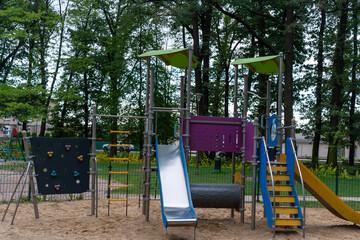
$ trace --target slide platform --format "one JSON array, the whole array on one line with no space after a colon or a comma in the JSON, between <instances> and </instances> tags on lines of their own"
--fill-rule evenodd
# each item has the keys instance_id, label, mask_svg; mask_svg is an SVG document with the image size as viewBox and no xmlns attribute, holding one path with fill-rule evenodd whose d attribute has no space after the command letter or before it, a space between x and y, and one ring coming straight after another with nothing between
<instances>
[{"instance_id":1,"label":"slide platform","mask_svg":"<svg viewBox=\"0 0 360 240\"><path fill-rule=\"evenodd\" d=\"M342 219L358 224L360 224L360 213L355 211L346 204L337 196L319 179L303 164L299 161L301 172L303 177L304 183L305 188L325 207L332 213L336 216ZM299 172L297 167L295 167L295 179L300 182Z\"/></svg>"},{"instance_id":2,"label":"slide platform","mask_svg":"<svg viewBox=\"0 0 360 240\"><path fill-rule=\"evenodd\" d=\"M197 223L197 219L192 202L187 171L185 157L182 142L180 139L180 145L158 145L158 142L156 138L156 152L158 171L159 182L161 201L161 206L163 222L166 229L169 226L192 226L196 227Z\"/></svg>"}]
</instances>

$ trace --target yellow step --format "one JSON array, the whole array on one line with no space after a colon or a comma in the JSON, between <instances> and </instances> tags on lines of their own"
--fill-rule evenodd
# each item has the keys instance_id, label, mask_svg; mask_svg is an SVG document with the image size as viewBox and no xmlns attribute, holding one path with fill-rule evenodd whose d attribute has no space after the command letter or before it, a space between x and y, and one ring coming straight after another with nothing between
<instances>
[{"instance_id":1,"label":"yellow step","mask_svg":"<svg viewBox=\"0 0 360 240\"><path fill-rule=\"evenodd\" d=\"M286 172L287 171L287 167L285 166L273 166L271 167L272 171L285 171ZM271 168L267 167L267 171L270 171L270 169Z\"/></svg>"},{"instance_id":2,"label":"yellow step","mask_svg":"<svg viewBox=\"0 0 360 240\"><path fill-rule=\"evenodd\" d=\"M278 203L295 203L295 196L275 196L275 201ZM273 202L273 196L270 196L270 201Z\"/></svg>"},{"instance_id":3,"label":"yellow step","mask_svg":"<svg viewBox=\"0 0 360 240\"><path fill-rule=\"evenodd\" d=\"M107 187L112 188L128 188L128 185L110 185Z\"/></svg>"},{"instance_id":4,"label":"yellow step","mask_svg":"<svg viewBox=\"0 0 360 240\"><path fill-rule=\"evenodd\" d=\"M290 180L289 175L282 175L278 174L274 174L273 173L274 181L288 181ZM267 182L268 181L269 181L273 180L271 179L271 175L269 173L266 177Z\"/></svg>"},{"instance_id":5,"label":"yellow step","mask_svg":"<svg viewBox=\"0 0 360 240\"><path fill-rule=\"evenodd\" d=\"M109 171L109 174L129 174L129 172L121 172Z\"/></svg>"},{"instance_id":6,"label":"yellow step","mask_svg":"<svg viewBox=\"0 0 360 240\"><path fill-rule=\"evenodd\" d=\"M301 219L296 218L286 219L280 218L282 219L276 219L275 222L275 226L301 226Z\"/></svg>"},{"instance_id":7,"label":"yellow step","mask_svg":"<svg viewBox=\"0 0 360 240\"><path fill-rule=\"evenodd\" d=\"M128 199L108 199L108 202L113 201L128 201Z\"/></svg>"},{"instance_id":8,"label":"yellow step","mask_svg":"<svg viewBox=\"0 0 360 240\"><path fill-rule=\"evenodd\" d=\"M110 147L129 147L129 144L110 144Z\"/></svg>"},{"instance_id":9,"label":"yellow step","mask_svg":"<svg viewBox=\"0 0 360 240\"><path fill-rule=\"evenodd\" d=\"M123 133L130 134L130 131L120 131L110 130L110 133Z\"/></svg>"},{"instance_id":10,"label":"yellow step","mask_svg":"<svg viewBox=\"0 0 360 240\"><path fill-rule=\"evenodd\" d=\"M292 186L290 185L275 185L275 191L291 192L292 192ZM268 186L268 190L271 191L273 190L272 186L270 183Z\"/></svg>"},{"instance_id":11,"label":"yellow step","mask_svg":"<svg viewBox=\"0 0 360 240\"><path fill-rule=\"evenodd\" d=\"M276 214L298 214L298 208L296 207L290 207L280 206L276 206L275 210Z\"/></svg>"}]
</instances>

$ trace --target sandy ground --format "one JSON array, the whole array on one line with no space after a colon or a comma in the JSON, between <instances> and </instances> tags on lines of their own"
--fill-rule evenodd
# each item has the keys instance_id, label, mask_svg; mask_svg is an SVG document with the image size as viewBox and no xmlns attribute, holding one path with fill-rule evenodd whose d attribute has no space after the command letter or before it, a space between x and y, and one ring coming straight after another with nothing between
<instances>
[{"instance_id":1,"label":"sandy ground","mask_svg":"<svg viewBox=\"0 0 360 240\"><path fill-rule=\"evenodd\" d=\"M0 239L117 239L165 239L165 230L162 223L160 201L151 201L151 210L150 221L146 222L138 205L138 201L134 199L129 202L128 217L125 216L125 203L121 202L112 203L111 214L107 217L107 200L99 200L99 218L90 215L90 200L54 202L43 202L39 204L40 219L35 220L32 203L21 204L17 213L14 225L10 226L11 217L16 204L12 204L9 212L4 222L0 222ZM195 209L198 217L198 226L196 230L196 239L272 239L272 232L263 216L263 209L261 204L257 205L256 220L256 230L252 231L250 225L250 204L246 204L245 224L240 223L240 214L235 212L235 218L230 218L230 209ZM306 229L306 239L360 239L360 227L336 217L325 209L309 209L307 210ZM193 239L193 228L185 227L168 228L167 233L168 239ZM276 239L302 239L302 230L280 230L276 232ZM3 214L6 204L0 204L0 213Z\"/></svg>"}]
</instances>

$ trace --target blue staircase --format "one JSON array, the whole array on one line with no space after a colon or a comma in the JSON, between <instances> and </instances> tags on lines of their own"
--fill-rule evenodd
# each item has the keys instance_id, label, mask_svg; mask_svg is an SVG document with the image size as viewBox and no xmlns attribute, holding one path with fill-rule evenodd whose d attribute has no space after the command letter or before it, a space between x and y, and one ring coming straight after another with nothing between
<instances>
[{"instance_id":1,"label":"blue staircase","mask_svg":"<svg viewBox=\"0 0 360 240\"><path fill-rule=\"evenodd\" d=\"M264 138L260 142L260 184L264 205L264 207L269 227L272 228L275 235L275 228L280 227L286 228L293 227L297 227L303 229L303 217L295 188L294 175L294 154L289 139L286 140L286 162L278 161L274 161L270 162L268 155L266 144Z\"/></svg>"}]
</instances>

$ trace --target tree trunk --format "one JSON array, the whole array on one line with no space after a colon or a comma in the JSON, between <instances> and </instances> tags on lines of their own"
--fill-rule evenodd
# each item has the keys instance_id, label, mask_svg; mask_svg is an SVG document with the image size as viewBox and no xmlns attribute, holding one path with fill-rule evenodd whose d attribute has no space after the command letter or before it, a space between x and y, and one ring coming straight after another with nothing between
<instances>
[{"instance_id":1,"label":"tree trunk","mask_svg":"<svg viewBox=\"0 0 360 240\"><path fill-rule=\"evenodd\" d=\"M199 34L199 26L198 20L199 22L198 14L195 12L193 15L192 23L193 25L193 35L192 33L193 40L193 48L194 54L198 61L198 65L195 69L195 92L197 93L201 93L202 95L202 88L201 73L201 69L202 59L200 55L200 51ZM200 105L196 108L199 109L200 116L203 111L203 108L201 103L200 101ZM199 104L198 102L197 100L197 104Z\"/></svg>"},{"instance_id":2,"label":"tree trunk","mask_svg":"<svg viewBox=\"0 0 360 240\"><path fill-rule=\"evenodd\" d=\"M345 66L344 55L346 34L347 30L346 28L348 16L348 12L346 9L348 6L348 1L344 1L341 5L340 20L338 25L338 29L334 56L333 63L333 72L330 80L332 88L331 100L330 107L330 123L329 142L329 146L327 163L333 167L337 166L337 147L339 140L336 136L339 130L340 116L340 112L342 108L343 102L344 77L343 75Z\"/></svg>"},{"instance_id":3,"label":"tree trunk","mask_svg":"<svg viewBox=\"0 0 360 240\"><path fill-rule=\"evenodd\" d=\"M317 168L318 166L319 154L319 150L322 126L322 86L323 64L323 52L324 36L323 38L325 27L326 22L326 18L325 7L326 1L323 1L321 8L321 21L319 33L318 45L318 49L317 60L318 58L317 67L316 89L315 91L316 95L315 118L315 124L313 144L312 153L312 167Z\"/></svg>"},{"instance_id":4,"label":"tree trunk","mask_svg":"<svg viewBox=\"0 0 360 240\"><path fill-rule=\"evenodd\" d=\"M355 154L355 143L356 139L355 126L354 127L355 122L354 115L355 111L356 97L357 93L356 78L358 51L357 43L358 29L358 23L357 12L353 10L353 59L352 72L351 85L352 93L351 91L350 111L349 128L350 136L349 163L350 166L354 166ZM353 8L357 8L357 1L353 1Z\"/></svg>"},{"instance_id":5,"label":"tree trunk","mask_svg":"<svg viewBox=\"0 0 360 240\"><path fill-rule=\"evenodd\" d=\"M65 130L65 120L67 112L68 107L68 103L67 100L64 100L63 106L61 110L60 118L58 127L56 136L59 137L66 137ZM68 92L71 86L71 84L73 76L73 72L71 71L68 79L66 85L66 92ZM76 52L75 56L77 57L78 55Z\"/></svg>"},{"instance_id":6,"label":"tree trunk","mask_svg":"<svg viewBox=\"0 0 360 240\"><path fill-rule=\"evenodd\" d=\"M203 58L203 62L204 62L203 66L202 89L203 97L202 95L201 102L202 107L201 110L202 115L208 115L209 111L209 82L210 60L210 44L211 30L212 12L212 8L210 4L209 5L209 0L205 0L203 4L205 5L205 12L201 19L202 20L201 24L202 28L202 49L201 53Z\"/></svg>"},{"instance_id":7,"label":"tree trunk","mask_svg":"<svg viewBox=\"0 0 360 240\"><path fill-rule=\"evenodd\" d=\"M286 18L285 29L285 62L284 60L285 65L284 78L285 76L284 83L284 122L285 126L290 126L293 118L293 78L292 74L293 72L294 46L294 29L295 21L294 8L291 0L287 2L285 9ZM291 133L290 128L286 128L285 133L285 140L287 137L291 137Z\"/></svg>"},{"instance_id":8,"label":"tree trunk","mask_svg":"<svg viewBox=\"0 0 360 240\"><path fill-rule=\"evenodd\" d=\"M46 98L47 78L47 74L46 69L47 65L46 60L46 52L47 48L46 35L47 34L45 25L46 19L45 17L41 22L42 24L39 25L37 30L38 30L39 41L40 45L39 48L40 56L40 60L39 58L40 66L39 64L40 72L41 86L45 92L42 94L42 98L41 103L46 106ZM46 129L47 115L48 113L46 107L45 109L42 118L40 132L39 136L43 137L45 134ZM45 10L47 11L49 7L47 3L45 6ZM37 4L36 12L40 11L39 10ZM35 2L38 4L38 1Z\"/></svg>"}]
</instances>

